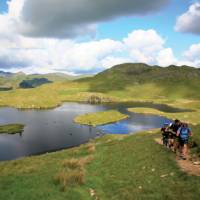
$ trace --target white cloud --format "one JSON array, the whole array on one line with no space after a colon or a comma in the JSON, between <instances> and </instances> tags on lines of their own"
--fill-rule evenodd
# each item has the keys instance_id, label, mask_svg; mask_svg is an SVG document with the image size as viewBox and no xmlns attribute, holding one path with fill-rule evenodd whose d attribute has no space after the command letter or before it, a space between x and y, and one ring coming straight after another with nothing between
<instances>
[{"instance_id":1,"label":"white cloud","mask_svg":"<svg viewBox=\"0 0 200 200\"><path fill-rule=\"evenodd\" d=\"M128 34L127 38L117 41L118 40L105 39L97 41L80 42L76 42L72 40L46 39L27 38L19 35L11 36L15 40L3 39L8 42L0 47L0 68L6 70L12 70L14 71L19 70L28 73L46 73L59 71L69 73L75 73L79 74L84 73L93 73L112 67L113 65L130 62L141 62L149 64L157 64L162 66L166 66L172 64L187 64L194 65L198 64L199 46L190 47L189 51L186 51L182 60L176 59L171 48L165 47L165 39L158 34L155 30L136 30Z\"/></svg>"},{"instance_id":2,"label":"white cloud","mask_svg":"<svg viewBox=\"0 0 200 200\"><path fill-rule=\"evenodd\" d=\"M131 58L121 57L107 56L109 57L107 57L101 61L101 64L104 69L107 69L112 67L112 66L124 63L128 63L132 62Z\"/></svg>"},{"instance_id":3,"label":"white cloud","mask_svg":"<svg viewBox=\"0 0 200 200\"><path fill-rule=\"evenodd\" d=\"M176 31L182 32L186 32L200 35L200 2L196 2L190 6L188 11L182 15L178 17L175 28Z\"/></svg>"},{"instance_id":4,"label":"white cloud","mask_svg":"<svg viewBox=\"0 0 200 200\"><path fill-rule=\"evenodd\" d=\"M158 54L157 59L156 57L157 61L157 64L161 66L168 66L173 64L177 64L177 59L175 57L171 48L165 48L167 49L162 49Z\"/></svg>"},{"instance_id":5,"label":"white cloud","mask_svg":"<svg viewBox=\"0 0 200 200\"><path fill-rule=\"evenodd\" d=\"M191 63L193 63L194 66L199 67L200 67L200 42L199 44L195 44L191 45L189 49L188 50L184 52L183 57L184 55L185 60L187 60L188 64Z\"/></svg>"},{"instance_id":6,"label":"white cloud","mask_svg":"<svg viewBox=\"0 0 200 200\"><path fill-rule=\"evenodd\" d=\"M15 67L27 72L27 70L32 68L36 71L37 70L41 73L42 69L48 72L56 71L71 72L83 73L89 71L95 71L95 68L102 68L101 62L106 56L112 55L116 53L120 53L123 49L123 45L120 41L116 41L109 39L79 43L69 40L45 39L36 39L26 38L21 36L17 36L18 44L17 42L17 47L11 43L9 47L10 48L0 47L0 68L6 70ZM29 73L33 73L32 69Z\"/></svg>"},{"instance_id":7,"label":"white cloud","mask_svg":"<svg viewBox=\"0 0 200 200\"><path fill-rule=\"evenodd\" d=\"M124 39L124 44L126 45L129 52L130 56L134 62L143 62L151 64L155 64L158 52L164 48L163 46L165 42L165 40L154 30L136 30L134 31L128 35L128 37Z\"/></svg>"}]
</instances>

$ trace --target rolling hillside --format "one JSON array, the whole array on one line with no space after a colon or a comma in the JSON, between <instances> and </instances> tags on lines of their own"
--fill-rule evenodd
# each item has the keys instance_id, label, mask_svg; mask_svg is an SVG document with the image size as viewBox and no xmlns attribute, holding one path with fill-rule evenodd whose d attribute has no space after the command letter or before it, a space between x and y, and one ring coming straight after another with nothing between
<instances>
[{"instance_id":1,"label":"rolling hillside","mask_svg":"<svg viewBox=\"0 0 200 200\"><path fill-rule=\"evenodd\" d=\"M137 98L137 97L142 98L150 97L151 98L180 98L199 99L200 97L200 78L200 69L195 68L187 66L180 66L182 67L175 66L171 66L164 68L157 66L150 66L145 64L139 63L134 64L129 63L123 64L112 67L112 68L102 72L93 77L80 80L80 82L88 82L90 85L90 92L97 92L108 93L119 96L127 96Z\"/></svg>"}]
</instances>

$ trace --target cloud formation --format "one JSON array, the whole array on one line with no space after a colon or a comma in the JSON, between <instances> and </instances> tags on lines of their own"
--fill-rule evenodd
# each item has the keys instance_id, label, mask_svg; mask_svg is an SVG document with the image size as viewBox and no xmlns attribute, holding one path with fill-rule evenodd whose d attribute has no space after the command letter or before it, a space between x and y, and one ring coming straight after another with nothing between
<instances>
[{"instance_id":1,"label":"cloud formation","mask_svg":"<svg viewBox=\"0 0 200 200\"><path fill-rule=\"evenodd\" d=\"M94 22L111 19L121 15L135 15L146 14L151 11L154 11L164 5L168 1L156 1L152 2L145 0L126 0L130 7L129 9L126 4L120 7L122 1L116 0L108 0L110 1L100 0L96 1L92 0L74 0L74 2L79 2L92 3L89 8L93 10L86 15L86 11L83 12L84 16L79 19L80 15L71 12L67 13L68 17L66 17L65 9L69 9L65 4L73 1L71 0L53 0L48 0L51 6L48 9L47 0L10 0L8 13L0 14L0 69L12 71L22 71L28 73L40 73L63 72L74 74L95 73L111 67L114 65L129 62L143 62L148 64L166 66L173 64L186 64L200 67L200 62L199 58L200 50L200 44L193 44L189 49L184 52L183 56L179 59L175 57L172 49L166 45L166 39L154 29L146 30L134 30L125 37L119 40L114 40L109 38L97 40L89 40L86 42L78 42L70 38L64 39L56 38L59 37L68 37L87 34L92 32L95 28ZM105 18L101 17L100 8L108 7L115 3L119 6L111 9L112 13L105 13ZM45 38L35 37L27 37L20 33L23 29L27 34L32 32L33 36L45 36ZM83 8L87 10L90 9L79 4L74 6L74 9L78 9L77 6L80 5L80 12ZM37 14L33 13L38 9L36 9L40 1L40 8ZM63 8L57 5L58 2L62 3ZM54 13L52 6L55 7L55 11L60 13ZM70 3L69 7L71 11L73 10ZM94 5L99 5L99 10ZM85 27L90 27L86 32ZM98 17L94 17L96 11ZM60 14L63 16L62 21ZM54 18L55 14L58 18ZM41 20L37 17L41 16ZM27 12L30 8L30 13Z\"/></svg>"},{"instance_id":2,"label":"cloud formation","mask_svg":"<svg viewBox=\"0 0 200 200\"><path fill-rule=\"evenodd\" d=\"M123 40L125 45L126 46L130 56L134 62L143 62L151 64L154 64L156 61L156 59L158 52L164 48L163 46L165 42L165 41L155 30L151 29L149 30L136 30L127 35L129 36Z\"/></svg>"},{"instance_id":3,"label":"cloud formation","mask_svg":"<svg viewBox=\"0 0 200 200\"><path fill-rule=\"evenodd\" d=\"M72 40L45 39L33 38L29 38L18 35L12 36L12 40L6 39L0 39L2 44L6 44L0 47L0 58L0 68L7 69L14 68L29 73L46 73L59 71L63 72L79 74L86 73L95 73L111 67L114 65L129 62L143 62L154 65L154 64L158 64L162 66L166 66L170 64L176 64L176 60L171 49L165 47L165 39L154 30L150 28L150 30L134 30L121 40L104 39L96 41L80 42L76 42Z\"/></svg>"},{"instance_id":4,"label":"cloud formation","mask_svg":"<svg viewBox=\"0 0 200 200\"><path fill-rule=\"evenodd\" d=\"M175 28L175 30L180 32L191 33L200 35L200 2L196 2L190 6L188 11L182 15L178 17Z\"/></svg>"},{"instance_id":5,"label":"cloud formation","mask_svg":"<svg viewBox=\"0 0 200 200\"><path fill-rule=\"evenodd\" d=\"M72 38L80 35L93 34L95 33L97 23L117 18L123 16L142 16L147 14L158 10L165 6L170 0L156 0L152 1L146 0L83 0L28 0L19 0L24 2L23 8L18 5L18 11L21 7L21 12L20 19L17 24L19 31L25 35L33 37L47 37Z\"/></svg>"},{"instance_id":6,"label":"cloud formation","mask_svg":"<svg viewBox=\"0 0 200 200\"><path fill-rule=\"evenodd\" d=\"M185 51L183 55L184 55L184 56L189 62L194 64L195 66L199 66L200 68L200 55L199 57L200 53L200 43L196 44L194 44L190 46L190 48L186 51Z\"/></svg>"}]
</instances>

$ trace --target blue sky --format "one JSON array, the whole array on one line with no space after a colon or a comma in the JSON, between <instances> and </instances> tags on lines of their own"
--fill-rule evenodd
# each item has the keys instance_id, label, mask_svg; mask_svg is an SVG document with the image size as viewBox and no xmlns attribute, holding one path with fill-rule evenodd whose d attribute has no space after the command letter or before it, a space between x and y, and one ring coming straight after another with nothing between
<instances>
[{"instance_id":1,"label":"blue sky","mask_svg":"<svg viewBox=\"0 0 200 200\"><path fill-rule=\"evenodd\" d=\"M0 3L0 12L2 13L3 12L7 12L7 8L8 10L6 0L1 0Z\"/></svg>"},{"instance_id":2,"label":"blue sky","mask_svg":"<svg viewBox=\"0 0 200 200\"><path fill-rule=\"evenodd\" d=\"M181 33L174 31L175 22L177 17L181 15L182 13L186 12L190 4L188 0L173 0L171 4L170 4L164 9L155 14L150 15L142 17L129 17L131 18L124 17L121 19L110 22L102 23L99 27L97 36L98 39L103 38L109 38L120 39L126 36L130 32L135 29L154 29L158 31L167 41L167 45L173 48L174 52L177 56L180 56L183 50L188 48L191 44L200 42L200 38L198 35L194 35L189 33Z\"/></svg>"},{"instance_id":3,"label":"blue sky","mask_svg":"<svg viewBox=\"0 0 200 200\"><path fill-rule=\"evenodd\" d=\"M199 29L191 25L199 18L195 14L188 11L191 6L197 9L200 4L199 1L173 0L164 0L168 3L158 9L155 3L155 9L148 5L151 12L144 13L142 6L138 4L138 10L124 8L124 10L118 9L118 13L114 11L112 16L105 12L104 16L100 16L90 12L92 18L85 21L77 20L69 10L63 10L65 5L58 5L56 10L52 9L53 4L49 3L54 1L41 0L46 7L47 12L52 12L52 18L55 17L55 20L49 21L47 16L44 14L42 8L40 13L39 1L27 0L25 4L23 0L11 0L10 11L9 13L6 0L0 0L0 12L2 17L1 21L6 25L0 27L0 40L4 45L0 51L0 59L7 59L5 67L1 63L0 69L11 71L16 71L21 70L29 73L34 66L33 72L41 70L42 73L54 71L60 71L72 73L90 73L108 68L113 64L127 61L134 62L145 62L148 64L155 64L168 65L170 62L164 62L165 57L171 59L172 64L190 64L196 67L200 67L200 59L197 55L200 50L200 38ZM44 49L45 51L38 51L34 50L32 54L41 55L41 63L34 63L34 57L29 56L29 60L25 60L22 66L23 56L27 57L27 51L31 51L31 49ZM73 54L68 60L58 55L52 60L50 56L54 47L63 52L67 56L71 55L70 48ZM11 29L7 27L10 31L8 37L5 27L11 17L17 22L16 27L12 24L13 34ZM149 52L143 53L144 49L149 49L152 45L151 40L159 43ZM139 45L136 39L142 35L147 43ZM14 45L16 49L20 49L18 56L12 57ZM65 17L59 18L59 13L70 13ZM184 24L185 18L191 19L191 24ZM77 13L85 12L85 9L78 8ZM66 22L70 15L73 20L69 23ZM19 12L23 19L19 22L18 18ZM76 56L80 61L72 60ZM175 31L175 26L179 26L178 30ZM131 0L126 0L126 2L131 4ZM31 28L26 23L33 24ZM92 47L95 52L89 52ZM74 2L80 3L80 0L75 0ZM156 0L158 4L163 1ZM70 3L73 0L66 0ZM146 41L146 36L150 39ZM16 65L12 65L16 60ZM183 14L187 15L181 18ZM69 7L69 3L65 8ZM133 42L133 45L128 45ZM86 53L89 48L88 54Z\"/></svg>"}]
</instances>

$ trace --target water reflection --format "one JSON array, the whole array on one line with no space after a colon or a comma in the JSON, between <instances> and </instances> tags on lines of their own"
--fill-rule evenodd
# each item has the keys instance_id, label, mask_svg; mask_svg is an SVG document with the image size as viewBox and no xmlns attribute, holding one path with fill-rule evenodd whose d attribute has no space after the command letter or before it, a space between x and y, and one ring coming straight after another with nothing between
<instances>
[{"instance_id":1,"label":"water reflection","mask_svg":"<svg viewBox=\"0 0 200 200\"><path fill-rule=\"evenodd\" d=\"M125 109L131 105L111 104L113 105L93 105L74 103L66 103L60 107L50 110L42 110L38 111L34 110L23 110L23 111L12 108L0 108L0 124L18 123L25 124L24 132L14 135L8 135L4 134L0 135L0 160L8 160L15 159L20 157L54 151L79 145L86 142L92 138L108 133L119 134L126 134L148 129L160 127L168 119L161 117L149 115L147 116L138 114L130 113ZM81 115L90 112L94 112L107 110L110 109L116 109L131 116L130 118L116 123L96 127L79 125L74 123L73 120L77 115Z\"/></svg>"}]
</instances>

